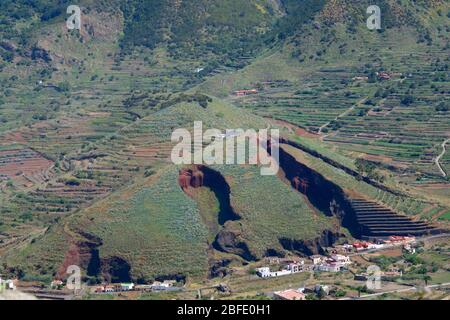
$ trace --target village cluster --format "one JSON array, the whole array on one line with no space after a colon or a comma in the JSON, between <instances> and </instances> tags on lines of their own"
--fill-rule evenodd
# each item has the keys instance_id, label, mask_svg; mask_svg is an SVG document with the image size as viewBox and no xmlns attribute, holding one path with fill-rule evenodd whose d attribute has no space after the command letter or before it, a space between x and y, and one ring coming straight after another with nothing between
<instances>
[{"instance_id":1,"label":"village cluster","mask_svg":"<svg viewBox=\"0 0 450 320\"><path fill-rule=\"evenodd\" d=\"M315 255L309 257L309 261L292 259L285 259L273 257L266 259L271 264L279 264L285 262L285 267L280 271L270 271L269 267L256 268L257 275L262 278L277 277L294 273L311 271L314 272L338 272L348 270L348 266L352 263L350 256L373 252L374 251L400 247L406 252L411 254L415 252L415 245L416 241L415 237L392 236L386 239L373 242L367 241L358 241L351 244L338 245L328 249L331 254L327 256ZM303 287L296 289L290 289L273 292L273 299L284 300L306 300L308 294L318 295L322 294L325 296L330 294L336 289L326 285L318 284L312 287ZM402 271L397 269L391 269L387 271L379 271L378 275L381 280L388 280L402 276ZM354 280L366 281L372 276L367 273L354 274Z\"/></svg>"},{"instance_id":2,"label":"village cluster","mask_svg":"<svg viewBox=\"0 0 450 320\"><path fill-rule=\"evenodd\" d=\"M110 293L132 291L175 291L181 288L175 285L177 284L176 280L164 280L163 282L155 281L151 284L136 284L131 282L129 283L118 283L104 284L90 287L90 292L94 294ZM64 287L64 282L60 280L53 280L51 283L51 289L60 289Z\"/></svg>"},{"instance_id":3,"label":"village cluster","mask_svg":"<svg viewBox=\"0 0 450 320\"><path fill-rule=\"evenodd\" d=\"M415 252L413 245L416 241L415 237L392 236L387 239L381 240L375 242L363 241L359 241L349 244L338 245L329 249L331 253L329 256L316 255L310 256L308 262L303 259L301 260L285 260L286 265L280 271L271 271L268 266L257 268L256 271L257 275L263 278L277 277L300 272L307 272L311 271L318 272L338 272L346 270L348 266L352 263L350 258L347 254L361 253L365 251L376 250L381 250L401 246L406 252L411 253ZM269 262L274 263L278 263L282 262L282 259L274 257L276 258L269 258Z\"/></svg>"},{"instance_id":4,"label":"village cluster","mask_svg":"<svg viewBox=\"0 0 450 320\"><path fill-rule=\"evenodd\" d=\"M102 293L109 293L129 291L176 291L181 289L175 285L178 283L174 280L165 280L161 282L160 281L156 281L151 284L140 284L128 283L108 284L96 286L91 288L91 293L99 294Z\"/></svg>"},{"instance_id":5,"label":"village cluster","mask_svg":"<svg viewBox=\"0 0 450 320\"><path fill-rule=\"evenodd\" d=\"M386 239L372 242L368 241L357 241L350 244L337 245L326 249L327 255L313 255L307 258L293 257L288 258L268 257L264 260L270 265L275 265L284 266L275 271L271 271L271 267L266 266L255 269L257 275L262 278L267 278L278 277L303 272L339 272L348 270L348 267L352 264L351 257L362 254L391 248L400 247L407 253L415 253L415 249L416 237L392 236ZM173 291L182 290L182 287L178 286L176 280L166 280L162 281L155 281L150 284L120 283L106 283L88 287L90 293L95 294L101 294L127 292L134 291L148 292L163 291ZM291 289L273 292L273 298L285 300L305 300L308 294L321 294L328 295L333 289L328 286L319 284L309 288L305 288ZM0 277L0 293L4 290L15 290L17 286L18 280L9 279L5 280ZM389 278L403 276L400 270L390 270L379 273L382 280ZM65 283L60 279L56 279L51 282L50 289L64 289ZM355 280L366 281L370 275L363 273L354 275Z\"/></svg>"}]
</instances>

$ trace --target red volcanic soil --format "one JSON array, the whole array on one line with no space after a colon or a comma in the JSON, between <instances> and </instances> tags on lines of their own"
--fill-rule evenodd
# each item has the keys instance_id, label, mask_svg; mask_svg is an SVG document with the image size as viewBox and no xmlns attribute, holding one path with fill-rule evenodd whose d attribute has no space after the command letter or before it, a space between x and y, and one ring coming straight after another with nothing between
<instances>
[{"instance_id":1,"label":"red volcanic soil","mask_svg":"<svg viewBox=\"0 0 450 320\"><path fill-rule=\"evenodd\" d=\"M200 166L194 166L190 169L186 168L181 169L179 173L179 177L178 181L181 188L185 191L190 187L194 188L198 188L202 186L203 186L204 176L203 172L199 171L201 170Z\"/></svg>"},{"instance_id":2,"label":"red volcanic soil","mask_svg":"<svg viewBox=\"0 0 450 320\"><path fill-rule=\"evenodd\" d=\"M2 144L8 144L17 143L26 144L26 140L25 139L19 131L14 131L16 132L11 132L7 133L3 136L0 139L1 142L2 140Z\"/></svg>"},{"instance_id":3,"label":"red volcanic soil","mask_svg":"<svg viewBox=\"0 0 450 320\"><path fill-rule=\"evenodd\" d=\"M138 159L149 160L154 160L158 158L162 158L161 159L169 157L172 149L172 145L168 143L160 143L158 144L154 144L151 146L133 146L129 147L125 153L133 157Z\"/></svg>"},{"instance_id":4,"label":"red volcanic soil","mask_svg":"<svg viewBox=\"0 0 450 320\"><path fill-rule=\"evenodd\" d=\"M81 261L80 250L76 244L72 243L68 251L66 252L64 260L57 273L56 278L61 280L67 278L67 273L66 275L67 268L71 265L81 265Z\"/></svg>"},{"instance_id":5,"label":"red volcanic soil","mask_svg":"<svg viewBox=\"0 0 450 320\"><path fill-rule=\"evenodd\" d=\"M26 185L30 183L30 178L33 180L42 180L45 176L44 172L53 166L53 162L45 158L38 153L30 149L12 149L8 150L0 151L0 175L5 176L15 181L22 183Z\"/></svg>"}]
</instances>

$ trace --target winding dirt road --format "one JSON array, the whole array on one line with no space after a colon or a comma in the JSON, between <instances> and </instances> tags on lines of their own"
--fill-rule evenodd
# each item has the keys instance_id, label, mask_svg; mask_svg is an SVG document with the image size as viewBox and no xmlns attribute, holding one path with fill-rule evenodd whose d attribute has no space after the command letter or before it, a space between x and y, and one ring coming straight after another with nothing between
<instances>
[{"instance_id":1,"label":"winding dirt road","mask_svg":"<svg viewBox=\"0 0 450 320\"><path fill-rule=\"evenodd\" d=\"M446 145L450 140L450 138L443 142L441 146L443 150L442 151L435 159L435 162L441 173L443 177L446 177L447 175L445 171L441 165L440 163L440 159L443 157L446 152Z\"/></svg>"}]
</instances>

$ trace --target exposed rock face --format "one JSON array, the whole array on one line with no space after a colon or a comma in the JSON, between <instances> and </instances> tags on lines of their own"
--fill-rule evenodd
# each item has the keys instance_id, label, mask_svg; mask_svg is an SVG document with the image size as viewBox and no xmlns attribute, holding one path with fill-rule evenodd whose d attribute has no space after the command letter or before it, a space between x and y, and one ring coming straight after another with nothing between
<instances>
[{"instance_id":1,"label":"exposed rock face","mask_svg":"<svg viewBox=\"0 0 450 320\"><path fill-rule=\"evenodd\" d=\"M238 238L240 236L233 232L223 229L217 235L215 240L213 244L214 248L220 251L226 252L238 255L248 261L255 261L256 257L252 255L246 243Z\"/></svg>"},{"instance_id":2,"label":"exposed rock face","mask_svg":"<svg viewBox=\"0 0 450 320\"><path fill-rule=\"evenodd\" d=\"M354 210L344 191L337 185L326 179L319 173L299 162L290 154L280 148L280 166L285 175L286 179L290 181L292 187L307 197L309 202L316 208L328 216L334 216L338 218L343 226L349 229L355 237L359 237L360 229L357 223Z\"/></svg>"},{"instance_id":3,"label":"exposed rock face","mask_svg":"<svg viewBox=\"0 0 450 320\"><path fill-rule=\"evenodd\" d=\"M284 138L280 138L280 143L288 144L305 152L315 157L320 159L336 168L343 170L344 172L369 184L384 191L391 193L398 196L404 196L404 194L396 190L389 188L383 184L361 175L356 171L321 154L316 151L302 145L296 142L288 140ZM282 151L280 147L280 159ZM283 152L284 155L287 152Z\"/></svg>"},{"instance_id":4,"label":"exposed rock face","mask_svg":"<svg viewBox=\"0 0 450 320\"><path fill-rule=\"evenodd\" d=\"M240 220L240 216L234 211L231 205L230 196L231 193L230 188L224 177L218 172L205 166L200 165L196 165L189 168L180 169L178 181L181 188L188 194L190 194L190 188L207 187L213 191L218 201L219 201L220 209L218 216L219 224L224 225L226 221Z\"/></svg>"},{"instance_id":5,"label":"exposed rock face","mask_svg":"<svg viewBox=\"0 0 450 320\"><path fill-rule=\"evenodd\" d=\"M296 253L296 254L309 256L316 254L325 254L324 248L327 247L334 245L332 244L341 236L337 233L329 230L324 230L320 236L315 239L307 240L298 240L294 239L282 238L279 240L281 245L285 249Z\"/></svg>"},{"instance_id":6,"label":"exposed rock face","mask_svg":"<svg viewBox=\"0 0 450 320\"><path fill-rule=\"evenodd\" d=\"M271 248L267 249L264 255L266 257L277 257L282 258L286 256L285 252L277 250L277 249L276 249Z\"/></svg>"},{"instance_id":7,"label":"exposed rock face","mask_svg":"<svg viewBox=\"0 0 450 320\"><path fill-rule=\"evenodd\" d=\"M219 260L210 260L209 263L210 267L209 274L209 278L222 277L226 276L229 272L229 271L227 267L231 262L233 260L227 259L223 259Z\"/></svg>"},{"instance_id":8,"label":"exposed rock face","mask_svg":"<svg viewBox=\"0 0 450 320\"><path fill-rule=\"evenodd\" d=\"M200 170L204 167L202 166L194 166L192 169L184 168L180 170L179 177L179 184L182 189L186 191L189 187L196 188L202 187L204 184L204 173Z\"/></svg>"},{"instance_id":9,"label":"exposed rock face","mask_svg":"<svg viewBox=\"0 0 450 320\"><path fill-rule=\"evenodd\" d=\"M98 259L98 251L97 247L101 245L102 243L101 239L91 235L83 234L89 237L84 241L73 241L65 255L64 261L58 270L56 277L58 279L63 279L67 278L68 274L66 273L67 269L70 265L76 265L82 268L86 268L88 275L95 275L98 273L99 269L95 260Z\"/></svg>"},{"instance_id":10,"label":"exposed rock face","mask_svg":"<svg viewBox=\"0 0 450 320\"><path fill-rule=\"evenodd\" d=\"M128 262L122 258L114 256L101 261L101 269L103 277L109 282L131 282L131 277L130 272L131 268Z\"/></svg>"},{"instance_id":11,"label":"exposed rock face","mask_svg":"<svg viewBox=\"0 0 450 320\"><path fill-rule=\"evenodd\" d=\"M97 277L100 276L108 282L122 282L131 281L131 277L130 272L131 268L129 264L125 259L115 256L101 259L99 253L99 247L103 244L102 240L94 235L78 230L77 232L84 240L73 241L66 253L64 261L58 271L56 279L65 279L69 275L65 273L69 265L77 265L82 269L86 270L87 276Z\"/></svg>"}]
</instances>

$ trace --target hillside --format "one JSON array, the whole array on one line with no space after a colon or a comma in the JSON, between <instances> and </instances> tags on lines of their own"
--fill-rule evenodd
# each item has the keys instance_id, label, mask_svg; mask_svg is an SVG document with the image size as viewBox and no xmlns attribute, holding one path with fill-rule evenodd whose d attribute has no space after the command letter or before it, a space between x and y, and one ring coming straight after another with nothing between
<instances>
[{"instance_id":1,"label":"hillside","mask_svg":"<svg viewBox=\"0 0 450 320\"><path fill-rule=\"evenodd\" d=\"M228 266L247 264L267 256L296 254L305 255L322 252L324 246L361 236L354 216L341 211L353 212L350 202L366 202L400 217L413 229L448 228L450 156L444 142L450 137L449 105L450 90L449 55L450 9L448 1L405 1L383 0L375 1L383 10L381 31L367 30L365 9L372 1L326 0L205 0L81 1L83 24L82 32L66 30L65 23L67 2L7 0L0 3L0 251L1 271L47 282L55 277L63 277L64 266L76 263L85 269L84 276L92 282L162 278L202 279L226 274ZM278 176L262 177L255 166L178 167L170 163L171 134L175 128L193 128L193 121L203 121L205 128L281 128L289 161ZM299 187L298 176L302 172L327 196L321 200ZM257 94L237 96L235 90L256 89ZM186 176L203 177L202 183L187 183Z\"/></svg>"}]
</instances>

